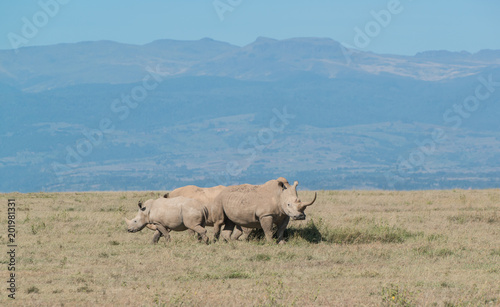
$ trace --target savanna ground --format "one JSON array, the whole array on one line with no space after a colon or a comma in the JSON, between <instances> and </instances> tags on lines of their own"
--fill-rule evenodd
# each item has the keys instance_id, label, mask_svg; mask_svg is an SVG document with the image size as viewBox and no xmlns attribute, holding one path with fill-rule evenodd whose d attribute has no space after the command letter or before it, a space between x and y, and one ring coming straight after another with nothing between
<instances>
[{"instance_id":1,"label":"savanna ground","mask_svg":"<svg viewBox=\"0 0 500 307\"><path fill-rule=\"evenodd\" d=\"M164 192L119 192L0 194L1 243L7 251L7 198L16 198L17 245L16 265L17 289L15 302L7 297L7 253L1 252L2 279L0 305L67 305L201 306L273 306L282 305L311 306L396 305L441 306L500 305L500 190L400 191L319 191L316 203L307 209L307 220L289 223L286 245L267 244L259 233L248 242L219 242L204 245L186 232L172 232L172 241L166 247L163 238L157 246L150 245L153 232L147 229L135 234L126 232L124 217L132 218L137 213L137 200L157 197ZM303 191L298 194L304 202L312 198L313 192Z\"/></svg>"}]
</instances>

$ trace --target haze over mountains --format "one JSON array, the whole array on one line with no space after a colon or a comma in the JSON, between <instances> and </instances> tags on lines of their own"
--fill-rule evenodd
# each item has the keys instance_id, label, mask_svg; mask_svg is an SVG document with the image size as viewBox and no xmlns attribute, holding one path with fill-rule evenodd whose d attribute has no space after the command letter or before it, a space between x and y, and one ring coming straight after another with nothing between
<instances>
[{"instance_id":1,"label":"haze over mountains","mask_svg":"<svg viewBox=\"0 0 500 307\"><path fill-rule=\"evenodd\" d=\"M0 49L0 143L0 191L135 190L168 190L187 184L206 186L219 184L258 183L280 176L300 181L302 188L323 189L375 188L380 189L477 188L498 187L500 170L500 50L483 50L474 54L464 52L430 51L411 56L383 55L347 49L334 40L318 38L297 38L282 40L259 38L254 43L241 47L208 39L193 41L160 40L141 46L104 41L21 48L16 51Z\"/></svg>"}]
</instances>

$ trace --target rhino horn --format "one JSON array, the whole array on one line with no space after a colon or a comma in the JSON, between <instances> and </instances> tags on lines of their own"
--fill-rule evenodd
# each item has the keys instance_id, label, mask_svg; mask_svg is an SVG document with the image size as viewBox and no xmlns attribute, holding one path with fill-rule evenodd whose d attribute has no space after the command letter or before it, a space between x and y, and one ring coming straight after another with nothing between
<instances>
[{"instance_id":1,"label":"rhino horn","mask_svg":"<svg viewBox=\"0 0 500 307\"><path fill-rule=\"evenodd\" d=\"M315 192L315 194L314 198L311 202L307 203L302 203L301 206L302 207L304 208L311 205L315 202L317 196L317 192Z\"/></svg>"},{"instance_id":2,"label":"rhino horn","mask_svg":"<svg viewBox=\"0 0 500 307\"><path fill-rule=\"evenodd\" d=\"M126 223L128 227L129 226L131 222L129 219L125 218L124 219Z\"/></svg>"}]
</instances>

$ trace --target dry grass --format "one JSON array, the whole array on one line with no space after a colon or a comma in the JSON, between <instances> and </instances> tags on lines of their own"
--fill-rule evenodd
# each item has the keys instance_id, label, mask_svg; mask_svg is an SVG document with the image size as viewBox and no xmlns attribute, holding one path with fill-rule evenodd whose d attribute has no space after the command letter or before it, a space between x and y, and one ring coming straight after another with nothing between
<instances>
[{"instance_id":1,"label":"dry grass","mask_svg":"<svg viewBox=\"0 0 500 307\"><path fill-rule=\"evenodd\" d=\"M319 191L317 203L308 209L306 221L291 223L287 231L288 241L284 246L266 244L258 232L250 242L201 244L186 233L173 233L171 244L151 246L152 232L146 229L136 234L126 233L123 217L131 218L136 214L137 200L159 196L161 192L52 193L0 194L1 224L6 225L7 198L16 198L18 231L17 280L17 305L79 305L196 306L200 305L259 306L297 305L304 306L400 305L455 306L500 304L500 190L495 190L387 192L381 191ZM7 297L5 281L1 292L0 305L13 304ZM0 236L3 247L7 244L5 225ZM5 254L1 258L5 280L7 263ZM301 198L305 200L312 198L312 192L301 192Z\"/></svg>"}]
</instances>

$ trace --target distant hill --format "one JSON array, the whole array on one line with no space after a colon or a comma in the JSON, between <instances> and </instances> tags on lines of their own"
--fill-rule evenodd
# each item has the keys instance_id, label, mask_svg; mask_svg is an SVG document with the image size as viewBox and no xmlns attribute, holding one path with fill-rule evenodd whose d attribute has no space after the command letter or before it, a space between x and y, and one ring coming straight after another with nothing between
<instances>
[{"instance_id":1,"label":"distant hill","mask_svg":"<svg viewBox=\"0 0 500 307\"><path fill-rule=\"evenodd\" d=\"M334 40L321 38L297 38L282 40L259 38L254 43L241 47L208 39L193 41L160 40L141 46L104 41L21 48L17 52L0 49L0 191L134 190L155 189L167 190L187 184L207 186L218 184L259 183L281 175L300 182L304 189L406 189L498 187L500 168L500 133L498 122L500 111L500 50L484 50L471 54L466 52L428 51L412 56L384 55L347 49Z\"/></svg>"},{"instance_id":2,"label":"distant hill","mask_svg":"<svg viewBox=\"0 0 500 307\"><path fill-rule=\"evenodd\" d=\"M215 76L254 81L277 80L305 72L328 78L357 74L379 75L384 74L427 81L449 80L476 74L491 67L500 65L500 50L483 50L475 54L465 52L429 51L420 53L413 57L407 56L383 55L347 49L333 39L311 38L295 38L283 40L260 38L246 46L240 47L206 38L196 41L157 40L151 43L139 46L106 41L86 42L36 47L19 48L17 53L10 50L0 50L0 82L28 91L37 92L72 85L92 83L116 84L137 82L142 79L145 71L149 68L161 67L161 74L166 77L203 76Z\"/></svg>"}]
</instances>

